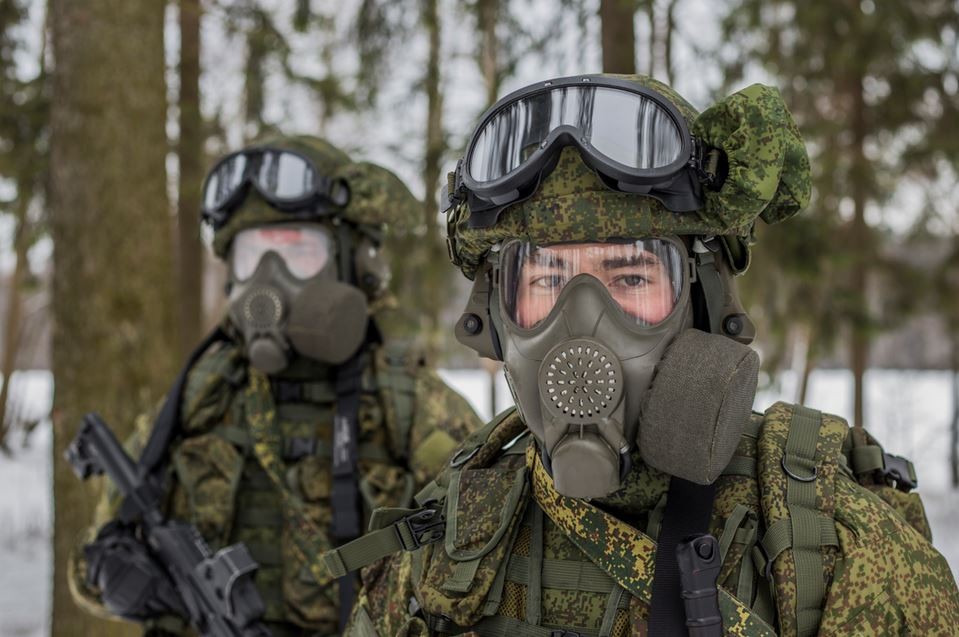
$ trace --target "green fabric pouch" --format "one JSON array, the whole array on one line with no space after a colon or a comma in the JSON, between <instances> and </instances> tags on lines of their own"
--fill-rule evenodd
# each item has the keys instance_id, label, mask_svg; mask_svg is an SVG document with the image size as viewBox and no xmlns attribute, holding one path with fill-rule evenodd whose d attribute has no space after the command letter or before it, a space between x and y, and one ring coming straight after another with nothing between
<instances>
[{"instance_id":1,"label":"green fabric pouch","mask_svg":"<svg viewBox=\"0 0 959 637\"><path fill-rule=\"evenodd\" d=\"M777 88L758 84L754 84L720 101L699 115L693 123L692 132L710 145L724 150L728 161L728 175L720 191L706 191L706 217L725 222L727 233L745 234L758 216L772 225L799 213L808 203L811 191L809 159L801 135Z\"/></svg>"},{"instance_id":2,"label":"green fabric pouch","mask_svg":"<svg viewBox=\"0 0 959 637\"><path fill-rule=\"evenodd\" d=\"M198 528L202 536L217 547L227 545L234 519L236 494L243 470L244 459L234 445L215 433L211 433L185 439L172 454L173 465L177 480L186 494L191 520Z\"/></svg>"},{"instance_id":3,"label":"green fabric pouch","mask_svg":"<svg viewBox=\"0 0 959 637\"><path fill-rule=\"evenodd\" d=\"M433 614L444 615L460 626L470 626L481 618L486 599L503 564L528 499L527 469L524 465L469 468L452 473L446 504L447 527L444 544L426 547L431 553L425 561L427 566L417 588L417 595L426 610Z\"/></svg>"}]
</instances>

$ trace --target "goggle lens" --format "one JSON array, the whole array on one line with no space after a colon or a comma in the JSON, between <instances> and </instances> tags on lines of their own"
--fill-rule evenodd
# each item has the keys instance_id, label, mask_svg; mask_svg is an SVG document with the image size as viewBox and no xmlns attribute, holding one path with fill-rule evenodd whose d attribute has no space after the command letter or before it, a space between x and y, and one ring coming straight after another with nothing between
<instances>
[{"instance_id":1,"label":"goggle lens","mask_svg":"<svg viewBox=\"0 0 959 637\"><path fill-rule=\"evenodd\" d=\"M659 324L670 315L678 302L684 286L685 258L676 243L662 239L651 238L621 243L581 243L536 247L527 242L515 242L508 245L502 256L501 286L502 302L511 321L521 328L530 329L542 322L553 309L566 285L576 276L587 274L599 280L616 303L637 325L650 326Z\"/></svg>"},{"instance_id":2,"label":"goggle lens","mask_svg":"<svg viewBox=\"0 0 959 637\"><path fill-rule=\"evenodd\" d=\"M319 273L329 262L332 250L332 239L327 233L319 228L266 227L243 230L237 234L233 241L231 252L231 261L234 275L238 281L245 281L251 277L265 254L272 251L281 258L289 272L295 277L302 280L308 279Z\"/></svg>"},{"instance_id":3,"label":"goggle lens","mask_svg":"<svg viewBox=\"0 0 959 637\"><path fill-rule=\"evenodd\" d=\"M564 126L575 129L577 137L608 159L635 170L653 170L668 167L680 159L684 146L682 131L668 111L655 101L644 95L614 88L598 86L568 86L554 88L519 99L501 110L485 123L471 149L467 167L470 177L478 183L492 182L516 171L546 142L551 133ZM633 124L632 133L628 129L629 123Z\"/></svg>"},{"instance_id":4,"label":"goggle lens","mask_svg":"<svg viewBox=\"0 0 959 637\"><path fill-rule=\"evenodd\" d=\"M289 153L268 151L263 153L257 176L257 185L264 192L272 194L275 198L285 200L296 200L301 199L313 193L315 186L315 174L313 168L303 157Z\"/></svg>"}]
</instances>

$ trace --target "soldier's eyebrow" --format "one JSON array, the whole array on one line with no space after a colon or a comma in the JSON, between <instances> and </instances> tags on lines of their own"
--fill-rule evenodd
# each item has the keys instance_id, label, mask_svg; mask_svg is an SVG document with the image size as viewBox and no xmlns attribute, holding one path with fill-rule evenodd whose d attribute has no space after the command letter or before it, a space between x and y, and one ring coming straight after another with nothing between
<instances>
[{"instance_id":1,"label":"soldier's eyebrow","mask_svg":"<svg viewBox=\"0 0 959 637\"><path fill-rule=\"evenodd\" d=\"M660 260L652 254L648 252L627 256L610 258L602 260L602 268L608 270L632 267L641 265L646 266L656 266L660 264Z\"/></svg>"},{"instance_id":2,"label":"soldier's eyebrow","mask_svg":"<svg viewBox=\"0 0 959 637\"><path fill-rule=\"evenodd\" d=\"M531 253L526 255L524 266L530 266L553 267L566 268L566 261L561 257L550 254L539 254Z\"/></svg>"}]
</instances>

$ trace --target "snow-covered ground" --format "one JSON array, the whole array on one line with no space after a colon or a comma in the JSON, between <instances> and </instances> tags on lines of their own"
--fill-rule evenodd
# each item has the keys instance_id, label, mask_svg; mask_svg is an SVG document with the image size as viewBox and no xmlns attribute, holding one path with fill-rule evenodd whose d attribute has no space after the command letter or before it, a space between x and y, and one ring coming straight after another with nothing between
<instances>
[{"instance_id":1,"label":"snow-covered ground","mask_svg":"<svg viewBox=\"0 0 959 637\"><path fill-rule=\"evenodd\" d=\"M20 435L13 435L14 456L0 456L0 637L40 637L47 634L51 587L50 533L52 518L50 503L51 477L51 430L48 422L39 426L24 447ZM959 492L950 491L946 449L947 427L953 409L950 374L942 372L872 370L867 376L867 427L892 452L912 458L919 470L922 493L939 550L947 557L954 574L959 572L959 539L953 531L959 527ZM851 418L852 374L841 370L826 370L813 373L807 405ZM483 419L491 416L489 374L478 370L443 370L440 375L471 402ZM48 414L52 395L52 379L47 372L31 372L15 375L14 385L21 384L31 414ZM764 389L756 399L756 408L761 410L777 400L795 400L795 379L787 373L776 387ZM504 379L497 376L497 412L513 403Z\"/></svg>"}]
</instances>

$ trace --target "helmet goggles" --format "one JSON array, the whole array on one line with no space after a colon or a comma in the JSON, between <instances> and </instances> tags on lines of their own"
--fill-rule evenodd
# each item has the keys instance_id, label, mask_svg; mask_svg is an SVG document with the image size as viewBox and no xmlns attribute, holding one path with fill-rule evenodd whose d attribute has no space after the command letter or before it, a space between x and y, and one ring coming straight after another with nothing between
<instances>
[{"instance_id":1,"label":"helmet goggles","mask_svg":"<svg viewBox=\"0 0 959 637\"><path fill-rule=\"evenodd\" d=\"M308 157L295 151L270 147L253 147L232 153L220 160L208 174L202 190L202 218L217 230L226 224L233 212L245 198L248 189L251 185L268 203L278 210L294 213L313 204L325 204L331 207L341 208L349 202L349 188L343 180L330 178L319 173L314 164ZM316 213L316 209L309 209L311 215Z\"/></svg>"},{"instance_id":2,"label":"helmet goggles","mask_svg":"<svg viewBox=\"0 0 959 637\"><path fill-rule=\"evenodd\" d=\"M651 89L623 79L593 75L557 79L529 86L504 97L486 112L469 142L465 156L458 165L451 203L469 202L472 227L487 227L496 223L500 211L533 195L540 181L553 170L563 147L576 146L585 162L614 191L653 196L672 212L688 212L703 207L702 186L718 187L721 153L691 135L685 118L667 98Z\"/></svg>"}]
</instances>

